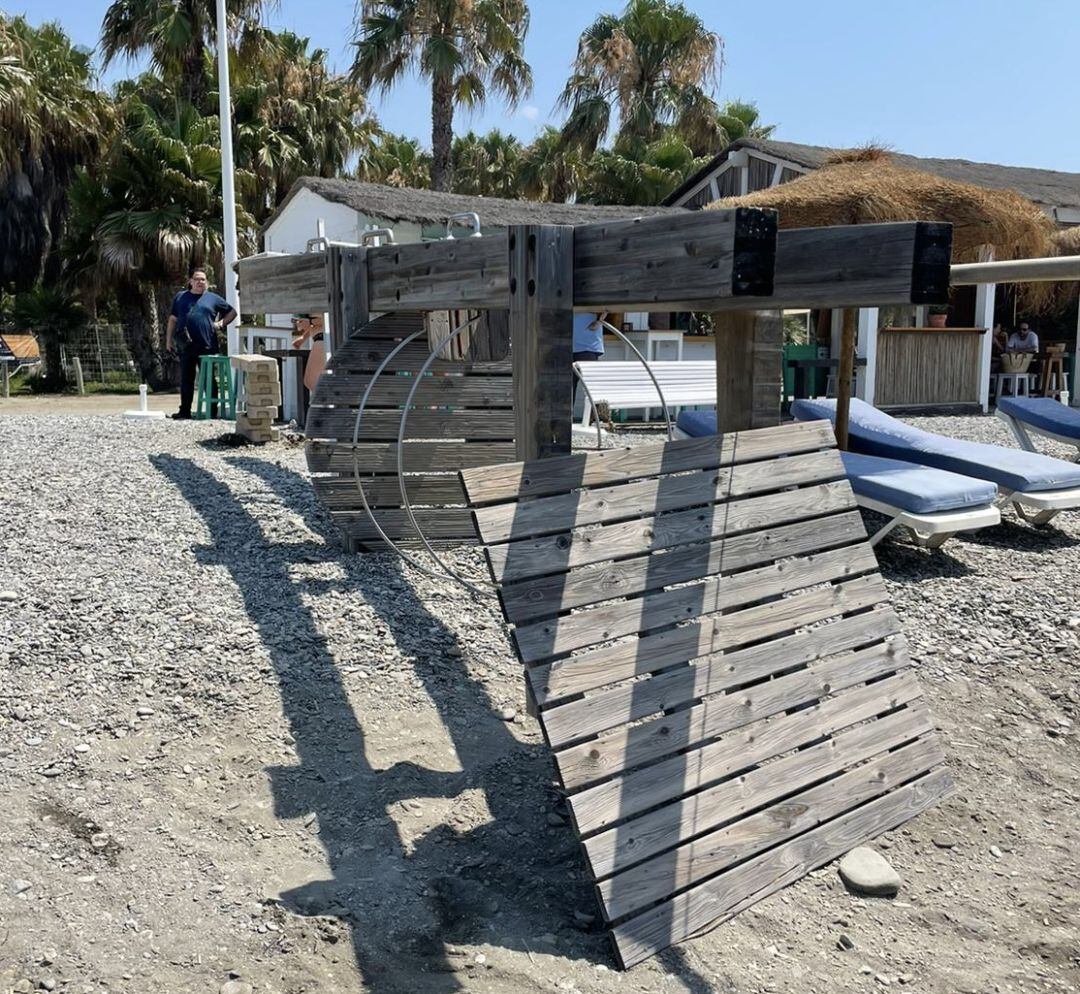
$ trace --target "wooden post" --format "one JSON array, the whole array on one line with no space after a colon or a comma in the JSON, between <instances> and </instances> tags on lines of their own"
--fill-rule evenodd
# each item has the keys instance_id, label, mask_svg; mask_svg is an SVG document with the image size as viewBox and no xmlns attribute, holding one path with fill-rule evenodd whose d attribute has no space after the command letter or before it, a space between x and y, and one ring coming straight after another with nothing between
<instances>
[{"instance_id":1,"label":"wooden post","mask_svg":"<svg viewBox=\"0 0 1080 994\"><path fill-rule=\"evenodd\" d=\"M0 371L1 369L0 378L2 378L2 395L4 399L10 398L10 372L9 363L4 360L0 360Z\"/></svg>"},{"instance_id":2,"label":"wooden post","mask_svg":"<svg viewBox=\"0 0 1080 994\"><path fill-rule=\"evenodd\" d=\"M508 230L510 329L514 384L516 458L523 461L570 452L573 389L572 358L573 320L573 227L556 225L512 225Z\"/></svg>"},{"instance_id":3,"label":"wooden post","mask_svg":"<svg viewBox=\"0 0 1080 994\"><path fill-rule=\"evenodd\" d=\"M364 247L339 249L339 274L338 279L341 295L341 303L340 316L341 326L335 341L335 349L339 348L352 338L358 329L369 322L367 265L366 254L368 250Z\"/></svg>"},{"instance_id":4,"label":"wooden post","mask_svg":"<svg viewBox=\"0 0 1080 994\"><path fill-rule=\"evenodd\" d=\"M854 368L854 358L857 324L857 310L848 307L843 313L843 320L840 344L839 367L837 373L837 397L835 431L838 447L845 452L848 448L848 430L852 380Z\"/></svg>"},{"instance_id":5,"label":"wooden post","mask_svg":"<svg viewBox=\"0 0 1080 994\"><path fill-rule=\"evenodd\" d=\"M728 311L715 314L717 377L717 425L719 433L737 431L779 424L782 389L782 321L779 311Z\"/></svg>"},{"instance_id":6,"label":"wooden post","mask_svg":"<svg viewBox=\"0 0 1080 994\"><path fill-rule=\"evenodd\" d=\"M85 395L85 388L83 372L80 358L76 356L72 359L76 380L77 390L79 395Z\"/></svg>"}]
</instances>

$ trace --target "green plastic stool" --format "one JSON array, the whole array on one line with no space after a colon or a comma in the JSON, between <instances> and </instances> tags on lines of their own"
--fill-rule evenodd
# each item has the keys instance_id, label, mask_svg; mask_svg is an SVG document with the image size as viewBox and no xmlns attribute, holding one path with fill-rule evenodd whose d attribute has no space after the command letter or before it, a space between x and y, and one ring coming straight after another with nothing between
<instances>
[{"instance_id":1,"label":"green plastic stool","mask_svg":"<svg viewBox=\"0 0 1080 994\"><path fill-rule=\"evenodd\" d=\"M197 405L194 417L200 420L212 418L210 412L212 405L216 408L216 417L224 419L233 419L235 415L235 390L228 356L205 355L200 357L197 385Z\"/></svg>"}]
</instances>

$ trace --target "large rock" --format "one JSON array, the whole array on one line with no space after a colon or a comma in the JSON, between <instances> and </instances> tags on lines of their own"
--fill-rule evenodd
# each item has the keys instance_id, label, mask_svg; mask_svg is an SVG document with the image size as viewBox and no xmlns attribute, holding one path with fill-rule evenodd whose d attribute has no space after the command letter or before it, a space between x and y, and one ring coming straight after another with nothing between
<instances>
[{"instance_id":1,"label":"large rock","mask_svg":"<svg viewBox=\"0 0 1080 994\"><path fill-rule=\"evenodd\" d=\"M844 883L851 890L862 895L891 897L897 894L901 885L901 879L899 875L882 855L869 847L858 847L844 856L839 865L839 873Z\"/></svg>"}]
</instances>

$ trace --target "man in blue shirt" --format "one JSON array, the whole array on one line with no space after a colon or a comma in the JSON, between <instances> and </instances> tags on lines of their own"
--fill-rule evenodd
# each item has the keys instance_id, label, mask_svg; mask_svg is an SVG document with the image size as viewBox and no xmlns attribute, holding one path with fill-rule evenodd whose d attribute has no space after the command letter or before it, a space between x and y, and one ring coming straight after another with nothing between
<instances>
[{"instance_id":1,"label":"man in blue shirt","mask_svg":"<svg viewBox=\"0 0 1080 994\"><path fill-rule=\"evenodd\" d=\"M167 325L166 348L171 353L176 345L180 347L181 370L181 388L180 409L172 418L179 420L190 419L195 383L200 356L217 354L219 350L217 332L237 317L236 311L222 297L208 290L208 278L205 270L200 268L192 272L188 289L175 295Z\"/></svg>"},{"instance_id":2,"label":"man in blue shirt","mask_svg":"<svg viewBox=\"0 0 1080 994\"><path fill-rule=\"evenodd\" d=\"M598 315L590 313L576 313L573 318L573 361L597 361L604 354L602 321L606 318L606 313Z\"/></svg>"}]
</instances>

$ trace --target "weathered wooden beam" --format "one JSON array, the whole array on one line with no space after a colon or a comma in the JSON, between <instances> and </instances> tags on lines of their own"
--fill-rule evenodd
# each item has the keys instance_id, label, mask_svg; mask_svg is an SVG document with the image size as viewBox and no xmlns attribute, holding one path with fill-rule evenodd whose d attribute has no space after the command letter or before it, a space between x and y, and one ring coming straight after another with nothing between
<instances>
[{"instance_id":1,"label":"weathered wooden beam","mask_svg":"<svg viewBox=\"0 0 1080 994\"><path fill-rule=\"evenodd\" d=\"M574 307L581 309L611 309L623 310L697 308L697 301L770 295L773 288L773 271L777 242L777 216L775 210L740 208L726 211L708 211L579 225L574 232Z\"/></svg>"},{"instance_id":2,"label":"weathered wooden beam","mask_svg":"<svg viewBox=\"0 0 1080 994\"><path fill-rule=\"evenodd\" d=\"M725 311L715 315L715 338L717 373L717 426L720 433L772 426L780 423L780 405L782 386L782 351L783 337L782 322L778 311Z\"/></svg>"},{"instance_id":3,"label":"weathered wooden beam","mask_svg":"<svg viewBox=\"0 0 1080 994\"><path fill-rule=\"evenodd\" d=\"M335 341L334 348L338 349L371 319L368 304L367 267L364 254L369 250L364 247L340 247L338 251L338 279L341 295L341 328L340 341Z\"/></svg>"},{"instance_id":4,"label":"weathered wooden beam","mask_svg":"<svg viewBox=\"0 0 1080 994\"><path fill-rule=\"evenodd\" d=\"M477 309L505 309L508 305L507 233L502 231L481 237L383 246L367 250L370 311Z\"/></svg>"},{"instance_id":5,"label":"weathered wooden beam","mask_svg":"<svg viewBox=\"0 0 1080 994\"><path fill-rule=\"evenodd\" d=\"M902 222L886 224L839 226L782 230L779 235L773 296L761 306L778 307L814 307L863 306L896 303L941 303L947 301L952 237L952 226L934 222Z\"/></svg>"},{"instance_id":6,"label":"weathered wooden beam","mask_svg":"<svg viewBox=\"0 0 1080 994\"><path fill-rule=\"evenodd\" d=\"M573 313L572 302L574 226L517 225L510 227L506 241L509 281L509 320L513 366L515 431L518 460L526 460L570 453L573 388L572 366Z\"/></svg>"},{"instance_id":7,"label":"weathered wooden beam","mask_svg":"<svg viewBox=\"0 0 1080 994\"><path fill-rule=\"evenodd\" d=\"M857 311L853 308L846 308L843 313L843 319L837 380L837 395L835 431L838 448L842 450L848 450L850 405L856 343Z\"/></svg>"},{"instance_id":8,"label":"weathered wooden beam","mask_svg":"<svg viewBox=\"0 0 1080 994\"><path fill-rule=\"evenodd\" d=\"M329 309L329 292L327 274L327 253L316 252L303 254L258 256L239 260L238 265L239 282L243 293L243 306L245 314L300 313L323 313Z\"/></svg>"}]
</instances>

